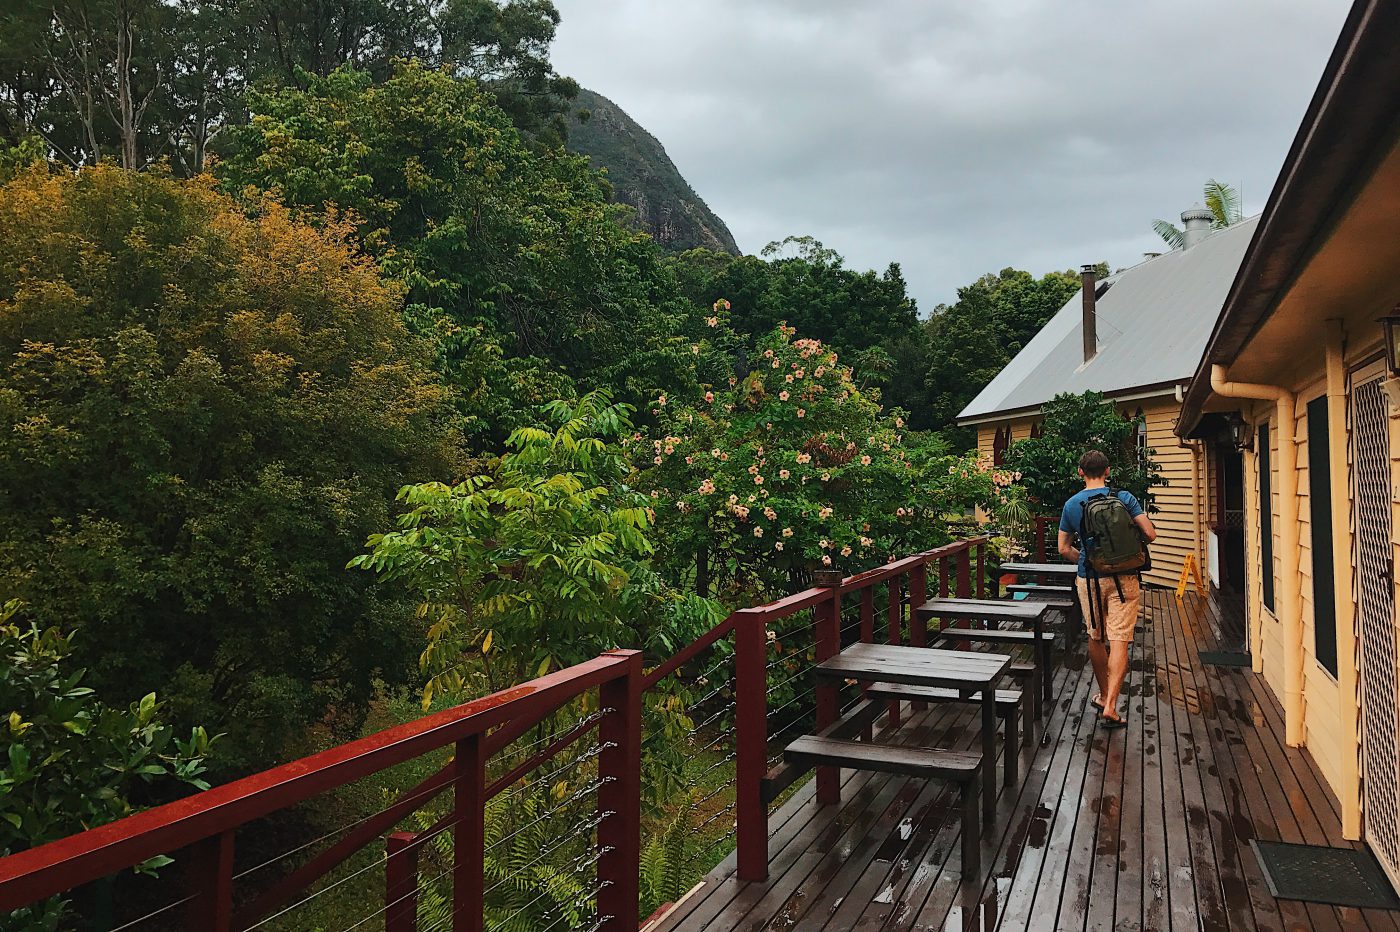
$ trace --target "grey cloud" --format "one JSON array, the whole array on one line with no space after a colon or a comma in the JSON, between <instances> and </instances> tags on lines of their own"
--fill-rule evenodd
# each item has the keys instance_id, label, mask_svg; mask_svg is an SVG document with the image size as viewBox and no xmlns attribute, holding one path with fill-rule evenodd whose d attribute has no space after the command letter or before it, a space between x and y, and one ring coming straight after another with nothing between
<instances>
[{"instance_id":1,"label":"grey cloud","mask_svg":"<svg viewBox=\"0 0 1400 932\"><path fill-rule=\"evenodd\" d=\"M1010 265L1041 272L1101 259L1127 266L1159 246L1148 225L1191 206L1208 176L1241 185L1250 212L1261 208L1346 13L1345 0L1185 0L1126 4L1040 0L885 0L861 3L810 0L556 0L563 18L554 56L558 68L618 102L663 142L687 179L727 223L747 252L791 233L810 233L844 254L852 266L881 268L898 260L925 312L980 274Z\"/></svg>"}]
</instances>

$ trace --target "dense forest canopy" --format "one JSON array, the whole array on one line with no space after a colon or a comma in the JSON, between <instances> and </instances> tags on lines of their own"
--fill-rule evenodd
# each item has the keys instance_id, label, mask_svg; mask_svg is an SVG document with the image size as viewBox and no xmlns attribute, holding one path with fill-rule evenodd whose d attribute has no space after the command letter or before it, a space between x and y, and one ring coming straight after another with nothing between
<instances>
[{"instance_id":1,"label":"dense forest canopy","mask_svg":"<svg viewBox=\"0 0 1400 932\"><path fill-rule=\"evenodd\" d=\"M793 235L750 257L703 249L669 253L611 201L608 176L562 145L576 88L548 59L559 16L549 0L16 0L0 11L0 503L0 604L37 628L4 628L16 651L62 645L27 694L42 696L72 657L115 717L193 737L161 766L188 783L197 769L219 780L359 732L368 716L419 688L426 703L457 701L622 646L661 656L703 633L729 610L804 587L820 567L857 571L950 540L972 509L1024 517L1026 501L953 424L958 411L1077 289L1077 275L1003 270L959 289L957 301L921 319L898 263L863 271L811 236ZM647 759L665 787L683 786L680 746ZM662 697L674 733L694 730L678 697ZM10 851L49 837L20 818ZM24 729L0 736L0 760L15 759ZM128 811L124 783L106 813Z\"/></svg>"}]
</instances>

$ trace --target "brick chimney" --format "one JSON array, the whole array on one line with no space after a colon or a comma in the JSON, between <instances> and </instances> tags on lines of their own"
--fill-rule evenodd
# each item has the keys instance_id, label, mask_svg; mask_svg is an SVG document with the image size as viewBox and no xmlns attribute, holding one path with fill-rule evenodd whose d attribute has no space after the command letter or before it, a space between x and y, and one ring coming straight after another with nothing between
<instances>
[{"instance_id":1,"label":"brick chimney","mask_svg":"<svg viewBox=\"0 0 1400 932\"><path fill-rule=\"evenodd\" d=\"M1081 268L1082 286L1082 307L1083 357L1085 364L1093 359L1097 352L1096 301L1096 266L1087 264Z\"/></svg>"}]
</instances>

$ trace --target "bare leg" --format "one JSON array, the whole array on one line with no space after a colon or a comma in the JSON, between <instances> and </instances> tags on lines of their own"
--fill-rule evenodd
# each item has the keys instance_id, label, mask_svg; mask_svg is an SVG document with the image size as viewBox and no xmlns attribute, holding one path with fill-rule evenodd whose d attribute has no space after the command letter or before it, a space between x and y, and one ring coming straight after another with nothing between
<instances>
[{"instance_id":1,"label":"bare leg","mask_svg":"<svg viewBox=\"0 0 1400 932\"><path fill-rule=\"evenodd\" d=\"M1104 711L1111 718L1118 718L1117 709L1117 702L1127 675L1129 663L1130 641L1110 641L1107 664L1107 688L1103 691Z\"/></svg>"},{"instance_id":2,"label":"bare leg","mask_svg":"<svg viewBox=\"0 0 1400 932\"><path fill-rule=\"evenodd\" d=\"M1105 642L1091 637L1088 641L1087 652L1098 686L1098 697L1102 700L1108 692L1108 669L1109 657Z\"/></svg>"}]
</instances>

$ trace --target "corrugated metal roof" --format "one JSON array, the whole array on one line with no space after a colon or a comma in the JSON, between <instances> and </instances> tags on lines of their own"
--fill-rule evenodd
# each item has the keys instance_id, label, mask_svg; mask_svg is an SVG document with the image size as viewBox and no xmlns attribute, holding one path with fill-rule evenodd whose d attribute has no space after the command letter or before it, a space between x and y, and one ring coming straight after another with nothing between
<instances>
[{"instance_id":1,"label":"corrugated metal roof","mask_svg":"<svg viewBox=\"0 0 1400 932\"><path fill-rule=\"evenodd\" d=\"M1190 249L1171 251L1108 277L1111 287L1096 300L1098 353L1087 365L1082 360L1082 301L1079 291L959 415L959 420L984 419L995 414L1034 408L1060 393L1094 391L1119 394L1136 388L1190 380L1258 223L1255 217L1214 233Z\"/></svg>"}]
</instances>

